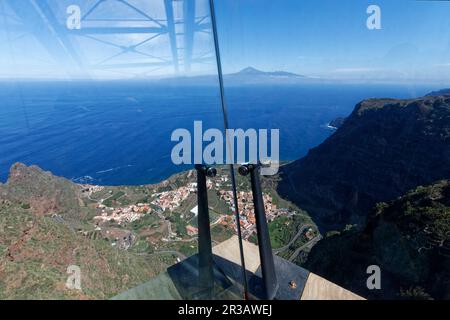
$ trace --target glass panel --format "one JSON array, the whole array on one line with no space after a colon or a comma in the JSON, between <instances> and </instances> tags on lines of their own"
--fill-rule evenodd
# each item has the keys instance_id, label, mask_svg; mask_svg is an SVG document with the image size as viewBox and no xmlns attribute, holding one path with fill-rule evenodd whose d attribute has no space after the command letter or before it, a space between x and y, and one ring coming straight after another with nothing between
<instances>
[{"instance_id":1,"label":"glass panel","mask_svg":"<svg viewBox=\"0 0 450 320\"><path fill-rule=\"evenodd\" d=\"M417 264L426 269L437 266L430 260L437 258L439 274L449 273L446 266L449 236L447 225L449 211L445 187L435 181L450 178L449 170L438 164L448 159L448 144L442 143L448 129L448 90L438 91L449 87L449 26L447 17L450 7L448 1L378 1L371 3L360 1L261 1L219 1L217 7L227 99L231 127L249 130L279 129L279 155L281 166L278 174L262 177L263 192L272 246L276 255L318 274L367 298L429 297L442 298L449 294L440 284L440 276L412 270L407 263ZM244 238L252 242L257 242L250 178L238 175L238 181ZM373 291L366 287L369 265L377 265L393 287ZM424 200L432 189L437 191L441 200ZM393 262L389 257L400 254L405 260ZM418 221L428 214L434 217L428 223ZM390 272L408 280L404 282L386 273ZM398 197L404 197L393 204L385 205ZM441 213L434 215L428 204ZM426 187L407 194L422 184ZM380 213L382 222L372 216Z\"/></svg>"},{"instance_id":2,"label":"glass panel","mask_svg":"<svg viewBox=\"0 0 450 320\"><path fill-rule=\"evenodd\" d=\"M189 258L197 253L198 215L196 174L192 164L203 162L194 158L194 123L200 130L200 147L203 132L210 128L223 131L223 123L211 26L209 0L166 1L162 0L92 1L83 0L13 1L0 1L0 102L0 180L6 184L0 185L0 248L7 253L7 259L2 259L2 275L1 298L30 299L73 298L105 299L122 294L119 298L197 298L201 291L195 257L192 272ZM219 193L231 188L226 168L219 168L218 176L207 179L212 237L213 244L220 244L234 235L233 220L229 202ZM183 142L189 145L181 154L175 146ZM224 297L228 294L225 287L214 292ZM188 284L183 277L186 270L191 273ZM11 285L15 280L21 283L20 288Z\"/></svg>"}]
</instances>

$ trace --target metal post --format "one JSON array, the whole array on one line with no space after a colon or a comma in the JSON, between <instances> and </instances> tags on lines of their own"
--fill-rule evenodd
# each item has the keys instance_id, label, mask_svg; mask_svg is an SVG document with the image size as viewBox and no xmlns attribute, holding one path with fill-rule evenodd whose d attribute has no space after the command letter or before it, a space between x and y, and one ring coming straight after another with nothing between
<instances>
[{"instance_id":1,"label":"metal post","mask_svg":"<svg viewBox=\"0 0 450 320\"><path fill-rule=\"evenodd\" d=\"M276 276L273 256L268 227L265 211L261 185L259 177L260 173L260 165L248 164L249 165L244 165L239 168L239 172L244 176L250 173L253 199L257 233L259 251L260 255L262 276L263 280L264 289L262 298L265 299L272 300L276 295L278 288L278 282Z\"/></svg>"},{"instance_id":2,"label":"metal post","mask_svg":"<svg viewBox=\"0 0 450 320\"><path fill-rule=\"evenodd\" d=\"M211 298L214 281L213 268L213 262L209 215L208 200L206 181L207 176L216 176L216 170L202 165L197 165L195 166L197 173L197 188L198 210L198 240L199 262L199 277L200 287L205 289L206 296Z\"/></svg>"}]
</instances>

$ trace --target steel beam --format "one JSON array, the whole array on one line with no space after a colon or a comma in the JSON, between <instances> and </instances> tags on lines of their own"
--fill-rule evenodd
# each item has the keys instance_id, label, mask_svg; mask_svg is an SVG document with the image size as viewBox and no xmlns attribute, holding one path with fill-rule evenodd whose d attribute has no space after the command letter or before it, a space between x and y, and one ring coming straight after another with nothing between
<instances>
[{"instance_id":1,"label":"steel beam","mask_svg":"<svg viewBox=\"0 0 450 320\"><path fill-rule=\"evenodd\" d=\"M80 29L68 30L69 33L75 35L103 34L162 34L167 33L167 27L84 27Z\"/></svg>"},{"instance_id":2,"label":"steel beam","mask_svg":"<svg viewBox=\"0 0 450 320\"><path fill-rule=\"evenodd\" d=\"M167 24L167 28L169 36L171 49L173 60L174 68L176 73L179 73L179 64L178 51L176 35L175 28L175 24L172 0L164 0L164 3L166 12Z\"/></svg>"},{"instance_id":3,"label":"steel beam","mask_svg":"<svg viewBox=\"0 0 450 320\"><path fill-rule=\"evenodd\" d=\"M190 72L191 70L192 57L193 53L194 37L194 33L196 28L195 17L195 0L184 0L183 6L184 16L184 62L185 72Z\"/></svg>"}]
</instances>

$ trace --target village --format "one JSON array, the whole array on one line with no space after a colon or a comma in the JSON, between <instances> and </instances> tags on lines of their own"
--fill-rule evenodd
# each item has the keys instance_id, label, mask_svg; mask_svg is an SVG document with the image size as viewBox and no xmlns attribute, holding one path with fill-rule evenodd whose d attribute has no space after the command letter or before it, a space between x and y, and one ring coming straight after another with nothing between
<instances>
[{"instance_id":1,"label":"village","mask_svg":"<svg viewBox=\"0 0 450 320\"><path fill-rule=\"evenodd\" d=\"M197 192L197 182L187 182L185 185L173 190L159 192L151 194L151 203L139 203L116 207L110 207L104 204L106 199L100 199L97 203L96 207L101 213L93 218L97 226L110 222L123 226L140 219L145 215L155 213L161 220L167 220L164 213L171 213L181 206L184 201L191 195ZM207 179L207 189L216 193L218 197L228 208L228 212L220 212L216 220L211 222L212 226L219 224L225 227L236 231L236 225L234 212L235 208L231 186L227 175L222 174L213 179ZM254 211L252 191L238 191L238 205L240 213L240 223L244 239L249 239L256 231L256 220ZM274 203L271 195L264 193L263 198L265 207L265 211L268 222L272 221L276 218L283 215L292 215L296 213L285 209L279 208ZM199 233L195 223L190 223L185 226L187 236L194 237ZM190 217L191 222L198 214L198 207L196 206L185 213L180 214L182 219ZM87 186L85 190L90 198L91 193L103 191L102 187L94 186ZM172 232L172 227L168 221L170 231L169 238L176 235Z\"/></svg>"},{"instance_id":2,"label":"village","mask_svg":"<svg viewBox=\"0 0 450 320\"><path fill-rule=\"evenodd\" d=\"M95 216L93 221L102 222L114 222L121 225L135 221L141 218L145 214L149 214L152 210L149 204L143 203L139 203L135 205L130 205L125 207L113 208L109 208L102 204L98 204L97 208L102 210L101 216Z\"/></svg>"},{"instance_id":3,"label":"village","mask_svg":"<svg viewBox=\"0 0 450 320\"><path fill-rule=\"evenodd\" d=\"M173 211L180 206L183 201L187 199L190 194L196 193L197 189L197 183L192 182L185 186L184 186L172 191L165 191L160 193L156 193L151 196L156 197L152 204L160 208L161 212L168 211ZM210 180L210 184L212 183Z\"/></svg>"},{"instance_id":4,"label":"village","mask_svg":"<svg viewBox=\"0 0 450 320\"><path fill-rule=\"evenodd\" d=\"M240 223L242 230L243 238L247 240L249 238L256 232L256 221L254 209L252 192L239 191L238 194L238 206L240 213ZM268 222L272 221L277 217L284 215L290 215L294 214L285 209L278 209L274 203L272 197L264 192L263 197L266 217ZM220 198L228 204L232 213L235 209L233 197L233 192L231 191L219 190ZM231 223L236 231L236 225L234 216L228 216L222 223L228 227Z\"/></svg>"},{"instance_id":5,"label":"village","mask_svg":"<svg viewBox=\"0 0 450 320\"><path fill-rule=\"evenodd\" d=\"M208 190L213 190L218 193L219 198L227 204L229 208L229 212L223 212L217 220L212 223L212 225L218 224L237 230L234 213L235 209L233 197L233 193L231 190L225 191L224 186L229 190L231 186L228 182L228 177L225 175L218 175L215 180L207 179L207 186ZM244 239L249 239L256 231L256 220L254 210L252 192L241 191L237 193L238 199L238 206L240 213L240 222ZM269 194L264 193L263 195L266 217L269 223L277 217L284 215L292 215L296 213L285 209L278 209L272 198ZM192 225L188 225L186 228L188 235L193 236L198 233L198 229ZM190 211L196 215L197 215L197 206ZM194 188L196 192L196 184L194 183Z\"/></svg>"}]
</instances>

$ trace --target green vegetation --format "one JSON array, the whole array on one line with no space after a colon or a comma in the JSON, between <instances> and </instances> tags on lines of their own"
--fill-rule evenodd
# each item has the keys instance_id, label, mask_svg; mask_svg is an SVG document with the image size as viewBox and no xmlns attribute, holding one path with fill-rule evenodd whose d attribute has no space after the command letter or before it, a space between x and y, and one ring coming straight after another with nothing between
<instances>
[{"instance_id":1,"label":"green vegetation","mask_svg":"<svg viewBox=\"0 0 450 320\"><path fill-rule=\"evenodd\" d=\"M177 233L178 236L183 237L187 237L187 232L186 228L188 224L187 225L187 221L183 218L181 218L181 214L175 212L170 215L169 220L171 222L174 229L173 231Z\"/></svg>"},{"instance_id":2,"label":"green vegetation","mask_svg":"<svg viewBox=\"0 0 450 320\"><path fill-rule=\"evenodd\" d=\"M405 195L389 203L381 203L376 205L366 227L361 230L350 228L340 233L322 240L311 252L306 265L308 269L321 275L345 287L351 288L367 298L415 299L444 299L448 297L448 289L450 285L450 276L448 272L450 265L450 181L444 180L425 187L419 187L409 192ZM389 284L381 292L370 291L363 285L366 277L365 272L367 265L378 264L383 272L384 282Z\"/></svg>"},{"instance_id":3,"label":"green vegetation","mask_svg":"<svg viewBox=\"0 0 450 320\"><path fill-rule=\"evenodd\" d=\"M21 208L26 210L31 208L30 204L23 204L22 203Z\"/></svg>"},{"instance_id":4,"label":"green vegetation","mask_svg":"<svg viewBox=\"0 0 450 320\"><path fill-rule=\"evenodd\" d=\"M119 200L119 199L125 195L125 192L121 191L118 191L111 196L104 200L103 203L104 205L109 207L113 207L115 201Z\"/></svg>"},{"instance_id":5,"label":"green vegetation","mask_svg":"<svg viewBox=\"0 0 450 320\"><path fill-rule=\"evenodd\" d=\"M306 224L310 224L313 225L310 220L301 214L297 214L290 217L284 216L278 217L273 221L269 223L269 231L271 239L272 247L275 249L282 247L288 244L291 240L297 233L302 226Z\"/></svg>"},{"instance_id":6,"label":"green vegetation","mask_svg":"<svg viewBox=\"0 0 450 320\"><path fill-rule=\"evenodd\" d=\"M0 270L2 270L2 280L0 284L0 299L103 299L108 298L148 280L163 270L167 265L160 258L149 261L124 251L114 248L102 239L88 238L70 229L65 225L56 221L50 217L36 217L29 212L14 204L0 206L0 247L2 258L0 262ZM82 274L82 291L70 290L64 286L67 279L67 268L71 265L76 265L80 267Z\"/></svg>"},{"instance_id":7,"label":"green vegetation","mask_svg":"<svg viewBox=\"0 0 450 320\"><path fill-rule=\"evenodd\" d=\"M219 224L211 228L211 232L212 240L216 242L216 243L220 243L232 237L235 233L235 231L229 228Z\"/></svg>"},{"instance_id":8,"label":"green vegetation","mask_svg":"<svg viewBox=\"0 0 450 320\"><path fill-rule=\"evenodd\" d=\"M177 246L178 251L183 254L187 257L191 256L197 253L198 249L196 240L191 242L183 243Z\"/></svg>"},{"instance_id":9,"label":"green vegetation","mask_svg":"<svg viewBox=\"0 0 450 320\"><path fill-rule=\"evenodd\" d=\"M419 287L410 287L412 288L405 289L401 289L399 295L400 299L409 300L433 300L431 296L427 293L425 292L423 288Z\"/></svg>"},{"instance_id":10,"label":"green vegetation","mask_svg":"<svg viewBox=\"0 0 450 320\"><path fill-rule=\"evenodd\" d=\"M154 214L146 214L141 218L130 223L129 226L134 231L138 232L142 229L148 227L152 228L160 225L160 220L157 215L153 213Z\"/></svg>"},{"instance_id":11,"label":"green vegetation","mask_svg":"<svg viewBox=\"0 0 450 320\"><path fill-rule=\"evenodd\" d=\"M272 245L274 249L279 248L287 244L291 240L293 233L295 236L295 232L290 227L290 223L291 225L293 219L284 216L276 219L269 224L269 231Z\"/></svg>"},{"instance_id":12,"label":"green vegetation","mask_svg":"<svg viewBox=\"0 0 450 320\"><path fill-rule=\"evenodd\" d=\"M220 199L220 197L217 192L210 190L208 192L208 201L210 209L213 213L220 215L224 214L231 215L233 214L229 206L224 200ZM215 218L211 220L215 221Z\"/></svg>"},{"instance_id":13,"label":"green vegetation","mask_svg":"<svg viewBox=\"0 0 450 320\"><path fill-rule=\"evenodd\" d=\"M328 231L326 234L326 238L330 238L334 236L337 236L341 234L341 232L336 230L332 230L334 231Z\"/></svg>"},{"instance_id":14,"label":"green vegetation","mask_svg":"<svg viewBox=\"0 0 450 320\"><path fill-rule=\"evenodd\" d=\"M449 195L445 193L449 190L448 181L443 181L428 187L419 187L415 190L411 192L400 202L394 204L391 208L387 207L383 212L386 219L406 219L410 221L409 226L404 225L404 231L415 233L423 233L422 227L426 228L426 233L434 238L438 241L443 241L448 240L450 233L450 205L446 199ZM403 213L399 216L399 211Z\"/></svg>"}]
</instances>

